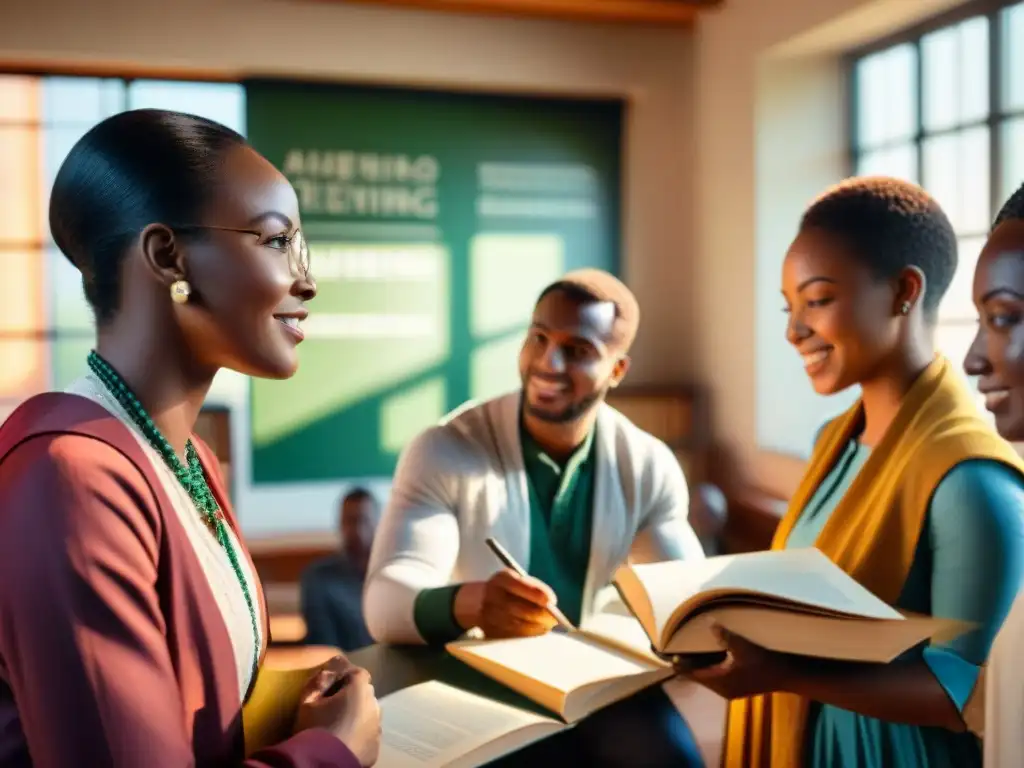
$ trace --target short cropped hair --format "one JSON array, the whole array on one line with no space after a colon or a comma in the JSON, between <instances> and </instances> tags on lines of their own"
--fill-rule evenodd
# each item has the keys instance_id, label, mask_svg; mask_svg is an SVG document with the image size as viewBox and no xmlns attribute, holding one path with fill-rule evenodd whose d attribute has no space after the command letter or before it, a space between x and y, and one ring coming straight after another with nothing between
<instances>
[{"instance_id":1,"label":"short cropped hair","mask_svg":"<svg viewBox=\"0 0 1024 768\"><path fill-rule=\"evenodd\" d=\"M355 502L366 500L368 500L376 504L376 499L370 491L365 488L360 486L357 486L347 491L344 495L341 502L343 504L350 501Z\"/></svg>"},{"instance_id":2,"label":"short cropped hair","mask_svg":"<svg viewBox=\"0 0 1024 768\"><path fill-rule=\"evenodd\" d=\"M1000 210L993 224L993 229L1001 224L1005 221L1016 220L1024 220L1024 184L1022 184L1010 198L1006 202Z\"/></svg>"},{"instance_id":3,"label":"short cropped hair","mask_svg":"<svg viewBox=\"0 0 1024 768\"><path fill-rule=\"evenodd\" d=\"M922 305L927 316L935 318L940 303L951 283L958 263L956 234L948 218L936 201L919 186L905 181L884 177L854 177L846 180L824 192L803 214L800 230L817 229L836 236L850 247L853 256L860 260L880 279L894 278L907 267L917 267L925 274L926 284Z\"/></svg>"},{"instance_id":4,"label":"short cropped hair","mask_svg":"<svg viewBox=\"0 0 1024 768\"><path fill-rule=\"evenodd\" d=\"M580 303L600 303L609 302L614 305L616 318L612 330L612 343L617 349L628 351L632 344L639 328L640 316L639 305L634 295L625 284L609 273L598 269L586 268L572 271L545 288L538 298L537 303L552 292L559 292Z\"/></svg>"}]
</instances>

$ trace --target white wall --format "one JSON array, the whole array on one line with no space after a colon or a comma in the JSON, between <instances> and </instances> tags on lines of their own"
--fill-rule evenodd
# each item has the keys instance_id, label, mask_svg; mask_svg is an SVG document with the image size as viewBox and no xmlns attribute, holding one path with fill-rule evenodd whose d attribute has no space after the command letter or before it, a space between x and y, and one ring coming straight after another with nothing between
<instances>
[{"instance_id":1,"label":"white wall","mask_svg":"<svg viewBox=\"0 0 1024 768\"><path fill-rule=\"evenodd\" d=\"M267 74L521 92L627 96L631 101L625 152L624 272L644 308L644 321L636 346L632 382L689 381L694 373L692 233L693 75L691 33L680 29L662 30L608 24L588 25L429 13L345 4L267 0L92 0L36 0L30 3L7 3L0 31L0 61L41 68L90 64L118 65L126 73L164 68L197 70L232 76ZM238 508L245 532L252 537L279 532L315 532L333 529L339 484L254 489L248 481L247 385L227 374L217 382L212 400L234 408Z\"/></svg>"}]
</instances>

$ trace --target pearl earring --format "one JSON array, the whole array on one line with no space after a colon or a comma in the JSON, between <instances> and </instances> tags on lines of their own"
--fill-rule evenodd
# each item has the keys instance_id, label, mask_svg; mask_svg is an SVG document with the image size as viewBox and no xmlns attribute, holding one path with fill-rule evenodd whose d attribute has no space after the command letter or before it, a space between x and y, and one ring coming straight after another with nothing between
<instances>
[{"instance_id":1,"label":"pearl earring","mask_svg":"<svg viewBox=\"0 0 1024 768\"><path fill-rule=\"evenodd\" d=\"M178 304L184 304L188 302L191 292L191 285L185 280L177 280L170 287L170 293L172 301Z\"/></svg>"},{"instance_id":2,"label":"pearl earring","mask_svg":"<svg viewBox=\"0 0 1024 768\"><path fill-rule=\"evenodd\" d=\"M901 314L905 316L909 314L912 306L910 303L905 301L901 305L900 310Z\"/></svg>"}]
</instances>

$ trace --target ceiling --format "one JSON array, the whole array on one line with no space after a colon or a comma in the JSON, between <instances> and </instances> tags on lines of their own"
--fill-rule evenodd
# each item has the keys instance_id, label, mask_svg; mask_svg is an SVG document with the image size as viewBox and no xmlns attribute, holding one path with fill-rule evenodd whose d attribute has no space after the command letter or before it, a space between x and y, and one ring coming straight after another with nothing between
<instances>
[{"instance_id":1,"label":"ceiling","mask_svg":"<svg viewBox=\"0 0 1024 768\"><path fill-rule=\"evenodd\" d=\"M511 16L560 18L581 21L605 21L679 26L691 24L699 12L711 9L721 4L721 0L317 0L321 2L345 2L384 6L407 7L441 11Z\"/></svg>"}]
</instances>

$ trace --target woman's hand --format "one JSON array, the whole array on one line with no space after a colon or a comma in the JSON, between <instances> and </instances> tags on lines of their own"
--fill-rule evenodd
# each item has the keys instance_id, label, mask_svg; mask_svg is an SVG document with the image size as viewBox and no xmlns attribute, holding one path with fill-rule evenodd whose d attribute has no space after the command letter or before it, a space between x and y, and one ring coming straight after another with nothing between
<instances>
[{"instance_id":1,"label":"woman's hand","mask_svg":"<svg viewBox=\"0 0 1024 768\"><path fill-rule=\"evenodd\" d=\"M365 768L374 765L378 759L381 743L381 714L369 673L364 669L354 666L344 656L338 656L324 664L308 683L301 697L295 727L296 732L316 727L328 730L343 742Z\"/></svg>"},{"instance_id":2,"label":"woman's hand","mask_svg":"<svg viewBox=\"0 0 1024 768\"><path fill-rule=\"evenodd\" d=\"M713 630L725 648L725 660L711 665L697 666L685 656L676 656L673 661L678 673L703 685L726 699L734 699L782 691L793 673L789 657L763 648L715 624Z\"/></svg>"}]
</instances>

